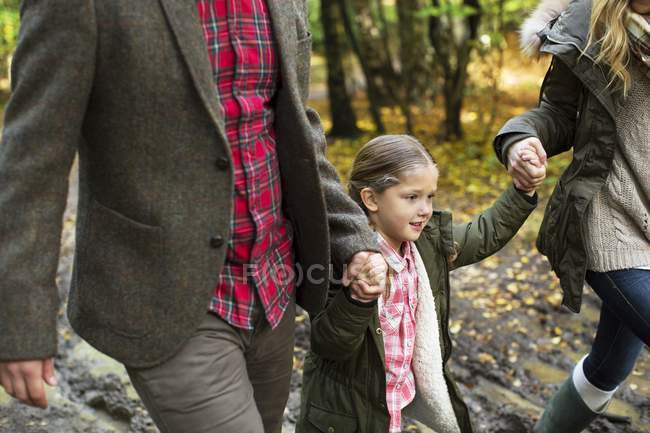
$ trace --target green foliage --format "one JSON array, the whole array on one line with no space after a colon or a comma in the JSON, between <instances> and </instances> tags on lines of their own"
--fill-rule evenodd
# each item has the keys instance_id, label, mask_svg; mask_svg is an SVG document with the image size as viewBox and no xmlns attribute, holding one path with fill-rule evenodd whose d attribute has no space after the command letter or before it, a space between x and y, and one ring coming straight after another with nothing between
<instances>
[{"instance_id":1,"label":"green foliage","mask_svg":"<svg viewBox=\"0 0 650 433\"><path fill-rule=\"evenodd\" d=\"M20 0L0 0L0 71L5 77L8 59L14 51L19 27L19 14Z\"/></svg>"},{"instance_id":2,"label":"green foliage","mask_svg":"<svg viewBox=\"0 0 650 433\"><path fill-rule=\"evenodd\" d=\"M384 2L384 9L387 22L392 25L396 25L398 22L398 18L397 9L394 3L391 2L389 3Z\"/></svg>"},{"instance_id":3,"label":"green foliage","mask_svg":"<svg viewBox=\"0 0 650 433\"><path fill-rule=\"evenodd\" d=\"M504 30L509 31L516 30L523 20L538 3L538 0L481 0L481 5L484 16L495 16L499 13L499 9L503 7L503 22Z\"/></svg>"},{"instance_id":4,"label":"green foliage","mask_svg":"<svg viewBox=\"0 0 650 433\"><path fill-rule=\"evenodd\" d=\"M437 17L445 15L448 15L455 18L463 18L469 16L474 15L478 12L474 7L457 2L446 1L437 6L431 6L424 8L417 13L417 17L428 17L433 16Z\"/></svg>"},{"instance_id":5,"label":"green foliage","mask_svg":"<svg viewBox=\"0 0 650 433\"><path fill-rule=\"evenodd\" d=\"M324 36L321 19L321 9L320 0L308 0L308 5L309 21L310 31L312 35L313 46L315 50L321 51L323 47L324 42Z\"/></svg>"}]
</instances>

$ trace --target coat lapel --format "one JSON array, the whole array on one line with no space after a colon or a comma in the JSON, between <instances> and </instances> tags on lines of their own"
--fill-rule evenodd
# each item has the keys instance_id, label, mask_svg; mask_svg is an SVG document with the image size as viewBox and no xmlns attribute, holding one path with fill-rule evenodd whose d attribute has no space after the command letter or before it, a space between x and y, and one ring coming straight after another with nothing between
<instances>
[{"instance_id":1,"label":"coat lapel","mask_svg":"<svg viewBox=\"0 0 650 433\"><path fill-rule=\"evenodd\" d=\"M274 35L278 48L278 57L280 61L281 74L281 79L284 86L289 86L295 77L290 71L295 71L296 44L297 40L296 27L296 14L294 2L290 0L266 0L270 15Z\"/></svg>"},{"instance_id":2,"label":"coat lapel","mask_svg":"<svg viewBox=\"0 0 650 433\"><path fill-rule=\"evenodd\" d=\"M168 20L198 92L205 106L218 128L224 142L227 143L224 122L219 106L218 96L215 90L211 67L199 18L195 0L160 0ZM266 0L270 14L274 35L278 48L278 57L280 62L282 85L289 87L296 84L295 68L297 41L296 19L297 11L293 1L285 0Z\"/></svg>"},{"instance_id":3,"label":"coat lapel","mask_svg":"<svg viewBox=\"0 0 650 433\"><path fill-rule=\"evenodd\" d=\"M225 135L225 127L219 104L218 95L215 89L211 66L195 0L160 0L181 52L200 97L211 117L217 126L223 142L228 146L228 142Z\"/></svg>"}]
</instances>

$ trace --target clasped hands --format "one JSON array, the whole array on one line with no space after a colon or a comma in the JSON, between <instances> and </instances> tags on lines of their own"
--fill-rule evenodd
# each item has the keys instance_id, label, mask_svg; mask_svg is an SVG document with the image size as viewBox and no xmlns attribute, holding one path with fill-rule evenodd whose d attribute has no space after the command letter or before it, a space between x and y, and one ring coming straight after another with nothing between
<instances>
[{"instance_id":1,"label":"clasped hands","mask_svg":"<svg viewBox=\"0 0 650 433\"><path fill-rule=\"evenodd\" d=\"M547 155L539 139L535 137L530 137L515 143L508 148L506 162L506 166L516 188L531 195L542 183L546 176Z\"/></svg>"},{"instance_id":2,"label":"clasped hands","mask_svg":"<svg viewBox=\"0 0 650 433\"><path fill-rule=\"evenodd\" d=\"M371 302L379 298L381 294L385 292L387 285L387 265L383 257L380 253L364 251L355 254L350 262L344 271L343 278L343 285L350 288L351 297L356 300L362 302Z\"/></svg>"}]
</instances>

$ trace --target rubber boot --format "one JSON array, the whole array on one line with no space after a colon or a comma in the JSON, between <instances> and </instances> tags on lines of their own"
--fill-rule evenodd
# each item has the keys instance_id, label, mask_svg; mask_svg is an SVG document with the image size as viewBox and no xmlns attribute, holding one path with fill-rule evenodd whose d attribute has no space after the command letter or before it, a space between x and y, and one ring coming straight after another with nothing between
<instances>
[{"instance_id":1,"label":"rubber boot","mask_svg":"<svg viewBox=\"0 0 650 433\"><path fill-rule=\"evenodd\" d=\"M594 412L586 405L577 391L570 376L551 399L547 405L542 416L533 429L533 433L578 433L583 431L601 412L598 413Z\"/></svg>"}]
</instances>

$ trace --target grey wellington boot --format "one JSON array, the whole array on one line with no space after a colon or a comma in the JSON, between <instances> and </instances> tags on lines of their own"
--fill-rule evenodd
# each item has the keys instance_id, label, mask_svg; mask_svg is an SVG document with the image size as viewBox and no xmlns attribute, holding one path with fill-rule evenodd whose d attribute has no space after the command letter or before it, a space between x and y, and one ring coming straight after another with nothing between
<instances>
[{"instance_id":1,"label":"grey wellington boot","mask_svg":"<svg viewBox=\"0 0 650 433\"><path fill-rule=\"evenodd\" d=\"M580 433L600 414L593 411L586 405L577 391L570 376L551 399L547 405L542 416L533 429L533 433Z\"/></svg>"}]
</instances>

